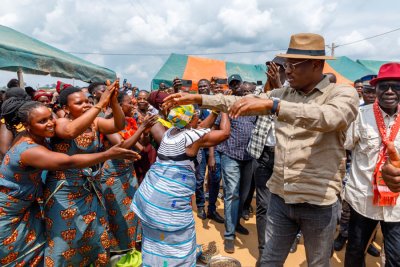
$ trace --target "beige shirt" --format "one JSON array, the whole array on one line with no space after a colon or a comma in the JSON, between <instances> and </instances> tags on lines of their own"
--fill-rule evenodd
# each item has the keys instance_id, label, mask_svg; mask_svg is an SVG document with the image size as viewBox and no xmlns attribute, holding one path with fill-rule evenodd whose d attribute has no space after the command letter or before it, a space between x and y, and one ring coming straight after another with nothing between
<instances>
[{"instance_id":1,"label":"beige shirt","mask_svg":"<svg viewBox=\"0 0 400 267\"><path fill-rule=\"evenodd\" d=\"M326 76L311 92L305 94L289 87L273 90L270 95L281 99L279 114L275 120L276 139L274 171L272 176L268 182L268 186L271 192L278 195L284 199L286 203L308 203L318 205L330 205L336 201L341 189L341 182L345 169L345 151L343 147L347 128L356 118L358 111L359 101L357 92L353 87L346 85L331 84ZM216 108L222 111L226 111L241 97L231 96L210 96L202 95L202 102L203 108ZM266 94L252 97L269 98ZM271 111L265 110L261 115L268 115ZM256 115L252 113L246 115Z\"/></svg>"},{"instance_id":2,"label":"beige shirt","mask_svg":"<svg viewBox=\"0 0 400 267\"><path fill-rule=\"evenodd\" d=\"M381 140L379 132L374 115L373 109L373 105L361 106L357 119L352 124L348 130L345 144L345 148L352 151L352 163L349 177L344 190L344 198L351 206L355 210L360 214L366 217L376 220L382 220L388 222L400 222L400 200L397 200L397 204L393 207L387 207L375 206L373 203L373 188L372 184L373 174L377 161L380 148ZM397 114L390 116L382 111L386 127L391 127L396 119ZM400 134L398 134L394 142L396 147L400 148ZM391 133L388 129L387 134Z\"/></svg>"}]
</instances>

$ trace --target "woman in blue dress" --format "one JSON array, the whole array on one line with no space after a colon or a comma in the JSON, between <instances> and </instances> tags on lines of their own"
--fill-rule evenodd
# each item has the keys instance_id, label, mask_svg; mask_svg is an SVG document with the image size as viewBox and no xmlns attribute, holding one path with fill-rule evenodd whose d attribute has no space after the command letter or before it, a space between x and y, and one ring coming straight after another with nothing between
<instances>
[{"instance_id":1,"label":"woman in blue dress","mask_svg":"<svg viewBox=\"0 0 400 267\"><path fill-rule=\"evenodd\" d=\"M195 266L196 260L196 240L194 220L192 212L191 198L196 188L195 167L198 150L202 147L214 146L228 138L230 133L230 124L227 115L223 114L219 130L211 130L207 128L197 129L198 118L192 105L178 107L170 111L168 119L175 126L165 131L159 147L157 160L150 169L135 195L132 207L133 211L141 218L143 232L142 243L143 266L161 266L165 267L180 266Z\"/></svg>"},{"instance_id":2,"label":"woman in blue dress","mask_svg":"<svg viewBox=\"0 0 400 267\"><path fill-rule=\"evenodd\" d=\"M47 243L45 249L45 265L50 266L86 266L92 264L99 266L106 266L109 260L110 244L110 238L108 230L108 221L104 198L101 192L100 177L101 169L99 164L94 164L89 168L69 168L63 171L50 171L47 176L44 193L45 199L45 215ZM94 107L89 103L86 94L77 88L69 87L61 91L59 101L68 117L57 119L55 130L56 136L51 141L52 150L69 155L80 154L90 154L99 151L100 147L99 133L109 134L124 130L125 118L117 99L118 88L113 84L103 92L99 102ZM108 119L97 117L101 110L110 105L114 118Z\"/></svg>"},{"instance_id":3,"label":"woman in blue dress","mask_svg":"<svg viewBox=\"0 0 400 267\"><path fill-rule=\"evenodd\" d=\"M135 172L134 163L128 160L118 159L113 159L105 162L102 168L101 182L102 192L105 198L105 205L107 210L111 240L111 252L116 253L126 252L135 249L136 242L141 241L141 226L138 218L130 208L135 193L137 189L138 183ZM118 101L125 116L125 129L115 134L106 135L106 143L113 145L121 143L123 148L130 149L134 148L137 142L145 131L151 128L157 120L157 116L146 116L143 123L138 128L135 120L132 117L134 107L131 97L125 93L118 96Z\"/></svg>"},{"instance_id":4,"label":"woman in blue dress","mask_svg":"<svg viewBox=\"0 0 400 267\"><path fill-rule=\"evenodd\" d=\"M47 147L45 140L54 136L55 122L49 109L39 102L31 101L27 102L22 99L10 98L4 102L2 109L2 117L4 117L6 126L15 134L17 127L21 122L26 129L18 134L14 140L11 147L6 154L0 168L0 266L43 266L45 238L43 216L41 205L43 201L41 174L42 169L57 170L73 167L81 167L90 166L110 158L137 157L134 153L119 147L115 147L106 152L88 155L76 155L70 156L50 151Z\"/></svg>"}]
</instances>

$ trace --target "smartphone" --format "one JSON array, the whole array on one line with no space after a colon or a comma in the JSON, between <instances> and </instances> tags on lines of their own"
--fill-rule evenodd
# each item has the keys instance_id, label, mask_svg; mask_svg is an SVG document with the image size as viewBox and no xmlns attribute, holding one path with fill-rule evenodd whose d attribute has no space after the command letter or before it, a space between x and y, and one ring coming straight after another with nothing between
<instances>
[{"instance_id":1,"label":"smartphone","mask_svg":"<svg viewBox=\"0 0 400 267\"><path fill-rule=\"evenodd\" d=\"M217 80L216 78L216 83L219 84L228 84L227 80L228 81L227 79L222 79L218 78Z\"/></svg>"},{"instance_id":2,"label":"smartphone","mask_svg":"<svg viewBox=\"0 0 400 267\"><path fill-rule=\"evenodd\" d=\"M192 87L192 80L183 80L182 78L181 82L183 87Z\"/></svg>"},{"instance_id":3,"label":"smartphone","mask_svg":"<svg viewBox=\"0 0 400 267\"><path fill-rule=\"evenodd\" d=\"M123 81L123 86L125 86L127 82L127 81L126 77Z\"/></svg>"}]
</instances>

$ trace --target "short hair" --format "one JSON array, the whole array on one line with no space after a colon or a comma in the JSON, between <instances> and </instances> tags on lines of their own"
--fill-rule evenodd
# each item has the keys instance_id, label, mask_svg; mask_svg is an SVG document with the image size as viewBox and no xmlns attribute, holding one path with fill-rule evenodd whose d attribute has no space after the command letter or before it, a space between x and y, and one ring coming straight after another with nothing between
<instances>
[{"instance_id":1,"label":"short hair","mask_svg":"<svg viewBox=\"0 0 400 267\"><path fill-rule=\"evenodd\" d=\"M7 83L7 88L19 87L19 83L18 79L14 79L16 78L12 79Z\"/></svg>"},{"instance_id":2,"label":"short hair","mask_svg":"<svg viewBox=\"0 0 400 267\"><path fill-rule=\"evenodd\" d=\"M117 97L117 100L120 105L122 103L125 96L130 96L125 92L120 92Z\"/></svg>"},{"instance_id":3,"label":"short hair","mask_svg":"<svg viewBox=\"0 0 400 267\"><path fill-rule=\"evenodd\" d=\"M361 79L358 79L354 81L354 84L358 83L362 83Z\"/></svg>"},{"instance_id":4,"label":"short hair","mask_svg":"<svg viewBox=\"0 0 400 267\"><path fill-rule=\"evenodd\" d=\"M150 92L149 92L145 90L141 90L137 93L139 94L142 93L146 93L149 97Z\"/></svg>"},{"instance_id":5,"label":"short hair","mask_svg":"<svg viewBox=\"0 0 400 267\"><path fill-rule=\"evenodd\" d=\"M59 102L61 106L62 107L68 104L68 96L74 93L81 92L83 91L79 88L75 87L70 86L72 87L67 87L67 88L62 90L60 93L59 98Z\"/></svg>"},{"instance_id":6,"label":"short hair","mask_svg":"<svg viewBox=\"0 0 400 267\"><path fill-rule=\"evenodd\" d=\"M198 85L200 82L205 82L209 85L210 85L210 81L206 79L201 79L198 81Z\"/></svg>"},{"instance_id":7,"label":"short hair","mask_svg":"<svg viewBox=\"0 0 400 267\"><path fill-rule=\"evenodd\" d=\"M101 85L105 85L105 83L103 82L94 82L92 83L88 86L88 90L91 95L93 95L96 87L100 86Z\"/></svg>"}]
</instances>

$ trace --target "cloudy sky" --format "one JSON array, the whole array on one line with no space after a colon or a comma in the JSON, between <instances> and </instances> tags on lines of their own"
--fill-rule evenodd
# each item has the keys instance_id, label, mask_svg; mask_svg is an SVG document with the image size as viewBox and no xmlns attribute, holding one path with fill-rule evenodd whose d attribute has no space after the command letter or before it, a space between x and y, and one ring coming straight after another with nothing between
<instances>
[{"instance_id":1,"label":"cloudy sky","mask_svg":"<svg viewBox=\"0 0 400 267\"><path fill-rule=\"evenodd\" d=\"M188 1L178 0L112 0L82 0L78 1L68 0L1 0L0 24L14 29L65 51L79 53L75 55L115 71L122 79L126 78L142 89L149 89L151 80L171 53L194 54L201 54L205 57L252 64L260 64L271 58L277 53L270 50L286 49L291 33L308 32L318 33L324 36L327 44L344 44L400 28L399 15L400 1L340 0L325 1L321 0L195 0ZM335 55L340 56L344 55L354 59L400 60L400 30L374 39L336 48ZM26 75L24 80L33 87L55 82L58 78ZM5 85L9 79L14 77L15 73L0 71L0 86ZM215 53L246 52L244 51L264 51L264 52L240 54L209 54ZM137 55L100 55L114 53Z\"/></svg>"}]
</instances>

